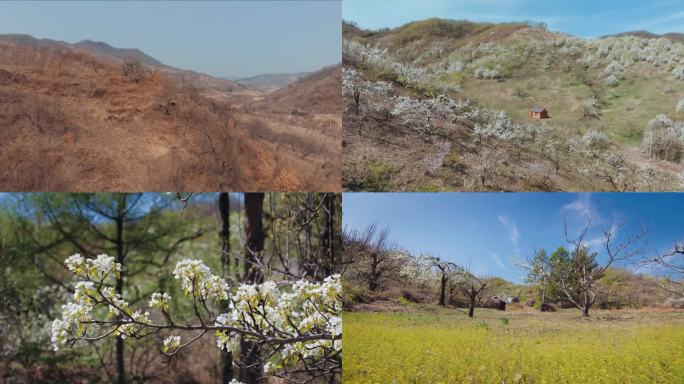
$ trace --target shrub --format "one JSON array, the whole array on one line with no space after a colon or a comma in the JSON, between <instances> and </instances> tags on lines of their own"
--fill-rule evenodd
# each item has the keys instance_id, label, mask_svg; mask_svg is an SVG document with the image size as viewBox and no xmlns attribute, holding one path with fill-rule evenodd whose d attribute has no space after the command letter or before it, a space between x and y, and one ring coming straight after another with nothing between
<instances>
[{"instance_id":1,"label":"shrub","mask_svg":"<svg viewBox=\"0 0 684 384\"><path fill-rule=\"evenodd\" d=\"M678 103L676 109L677 112L684 112L684 99L680 99Z\"/></svg>"},{"instance_id":2,"label":"shrub","mask_svg":"<svg viewBox=\"0 0 684 384\"><path fill-rule=\"evenodd\" d=\"M589 118L598 119L600 115L600 112L598 108L599 104L598 100L595 96L591 96L591 97L584 101L581 107L582 113L585 118Z\"/></svg>"},{"instance_id":3,"label":"shrub","mask_svg":"<svg viewBox=\"0 0 684 384\"><path fill-rule=\"evenodd\" d=\"M438 140L433 143L435 149L435 153L427 156L424 160L425 169L428 175L437 175L438 171L443 167L445 157L448 155L451 149L451 143L447 141L440 141Z\"/></svg>"},{"instance_id":4,"label":"shrub","mask_svg":"<svg viewBox=\"0 0 684 384\"><path fill-rule=\"evenodd\" d=\"M364 180L362 181L363 189L370 191L385 191L391 189L391 177L394 172L392 165L382 161L368 161L364 170Z\"/></svg>"},{"instance_id":5,"label":"shrub","mask_svg":"<svg viewBox=\"0 0 684 384\"><path fill-rule=\"evenodd\" d=\"M460 61L453 61L449 66L447 70L447 73L451 74L463 71L464 67L465 67L463 63Z\"/></svg>"},{"instance_id":6,"label":"shrub","mask_svg":"<svg viewBox=\"0 0 684 384\"><path fill-rule=\"evenodd\" d=\"M582 140L586 147L593 150L603 150L607 149L610 143L607 136L603 133L591 129L583 135Z\"/></svg>"},{"instance_id":7,"label":"shrub","mask_svg":"<svg viewBox=\"0 0 684 384\"><path fill-rule=\"evenodd\" d=\"M678 65L672 72L673 76L677 79L680 80L684 80L684 65Z\"/></svg>"},{"instance_id":8,"label":"shrub","mask_svg":"<svg viewBox=\"0 0 684 384\"><path fill-rule=\"evenodd\" d=\"M476 79L496 79L500 78L499 72L495 69L488 69L480 67L476 69L475 68L474 74Z\"/></svg>"},{"instance_id":9,"label":"shrub","mask_svg":"<svg viewBox=\"0 0 684 384\"><path fill-rule=\"evenodd\" d=\"M684 123L679 123L674 121L665 115L663 114L657 116L649 122L644 135L643 143L647 149L649 156L674 162L678 162L681 158L684 147Z\"/></svg>"}]
</instances>

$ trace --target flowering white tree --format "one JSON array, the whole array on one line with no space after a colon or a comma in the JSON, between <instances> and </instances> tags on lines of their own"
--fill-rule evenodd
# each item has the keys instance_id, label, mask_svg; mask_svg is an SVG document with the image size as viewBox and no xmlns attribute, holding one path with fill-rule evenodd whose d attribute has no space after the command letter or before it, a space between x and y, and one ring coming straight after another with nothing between
<instances>
[{"instance_id":1,"label":"flowering white tree","mask_svg":"<svg viewBox=\"0 0 684 384\"><path fill-rule=\"evenodd\" d=\"M605 79L606 83L611 86L617 86L620 81L624 79L624 75L625 67L623 64L618 61L613 61L607 65L604 71Z\"/></svg>"},{"instance_id":2,"label":"flowering white tree","mask_svg":"<svg viewBox=\"0 0 684 384\"><path fill-rule=\"evenodd\" d=\"M680 80L684 80L684 65L679 65L672 71L672 75L677 79Z\"/></svg>"},{"instance_id":3,"label":"flowering white tree","mask_svg":"<svg viewBox=\"0 0 684 384\"><path fill-rule=\"evenodd\" d=\"M363 68L367 68L370 66L375 66L382 65L385 61L387 50L363 44L353 40L343 39L343 57L344 61L357 65Z\"/></svg>"},{"instance_id":4,"label":"flowering white tree","mask_svg":"<svg viewBox=\"0 0 684 384\"><path fill-rule=\"evenodd\" d=\"M672 161L679 161L684 150L684 123L674 121L665 114L661 114L650 120L645 131L644 136L643 143L647 150L650 157L655 157Z\"/></svg>"},{"instance_id":5,"label":"flowering white tree","mask_svg":"<svg viewBox=\"0 0 684 384\"><path fill-rule=\"evenodd\" d=\"M252 285L248 284L232 287L199 260L186 259L178 262L173 273L187 298L191 300L196 320L195 324L179 323L169 311L170 294L163 292L152 293L147 306L135 309L114 290L111 283L122 270L121 264L115 262L114 257L102 255L92 259L76 254L65 260L66 267L75 275L73 300L62 306L62 316L52 321L52 342L55 350L73 346L80 341L94 342L112 336L142 338L160 333L169 333L163 342L162 353L170 360L182 350L208 333L213 333L219 348L230 351L238 349L243 341L248 341L259 349L257 362L263 369L262 381L268 376L284 377L292 381L308 382L315 378L341 372L342 329L341 310L341 287L339 275L330 276L319 284L304 280L275 282L271 281ZM236 361L237 365L242 367L243 362Z\"/></svg>"},{"instance_id":6,"label":"flowering white tree","mask_svg":"<svg viewBox=\"0 0 684 384\"><path fill-rule=\"evenodd\" d=\"M392 88L391 84L386 82L380 81L374 82L363 79L359 73L354 69L344 67L342 75L342 83L343 95L350 98L356 115L363 111L364 104L372 109L377 109L378 106L373 102L373 97L383 96L389 93Z\"/></svg>"},{"instance_id":7,"label":"flowering white tree","mask_svg":"<svg viewBox=\"0 0 684 384\"><path fill-rule=\"evenodd\" d=\"M602 150L607 148L610 144L608 138L604 133L590 129L582 137L582 141L587 148L594 150Z\"/></svg>"}]
</instances>

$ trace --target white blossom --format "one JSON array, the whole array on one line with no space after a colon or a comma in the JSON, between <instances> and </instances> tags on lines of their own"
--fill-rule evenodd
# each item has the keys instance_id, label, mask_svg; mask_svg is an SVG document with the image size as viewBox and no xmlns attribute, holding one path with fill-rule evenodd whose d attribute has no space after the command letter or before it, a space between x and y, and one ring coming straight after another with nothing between
<instances>
[{"instance_id":1,"label":"white blossom","mask_svg":"<svg viewBox=\"0 0 684 384\"><path fill-rule=\"evenodd\" d=\"M180 345L181 341L181 337L179 336L174 336L172 335L168 337L163 341L163 352L167 352L168 351L177 349Z\"/></svg>"},{"instance_id":2,"label":"white blossom","mask_svg":"<svg viewBox=\"0 0 684 384\"><path fill-rule=\"evenodd\" d=\"M159 293L154 292L151 296L151 298L149 301L149 306L153 308L155 308L164 309L168 307L168 303L171 299L171 296L165 292Z\"/></svg>"}]
</instances>

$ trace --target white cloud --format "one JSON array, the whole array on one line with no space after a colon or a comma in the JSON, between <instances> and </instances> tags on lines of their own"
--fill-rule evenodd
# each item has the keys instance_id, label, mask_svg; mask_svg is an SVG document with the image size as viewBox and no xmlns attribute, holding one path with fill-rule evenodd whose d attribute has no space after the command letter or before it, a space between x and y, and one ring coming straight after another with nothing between
<instances>
[{"instance_id":1,"label":"white cloud","mask_svg":"<svg viewBox=\"0 0 684 384\"><path fill-rule=\"evenodd\" d=\"M580 194L576 200L570 203L565 205L560 209L561 213L569 212L574 213L584 218L589 217L593 217L595 213L594 206L592 202L590 193L584 193Z\"/></svg>"},{"instance_id":2,"label":"white cloud","mask_svg":"<svg viewBox=\"0 0 684 384\"><path fill-rule=\"evenodd\" d=\"M514 221L506 215L500 215L496 217L502 225L507 229L509 233L509 237L514 246L518 247L518 241L520 234L516 225Z\"/></svg>"},{"instance_id":3,"label":"white cloud","mask_svg":"<svg viewBox=\"0 0 684 384\"><path fill-rule=\"evenodd\" d=\"M603 249L604 245L605 237L602 231L599 235L583 242L584 246L595 251L600 251L597 248ZM619 232L620 226L615 223L611 223L611 227L609 228L609 232L613 237L613 238L617 236L618 232Z\"/></svg>"},{"instance_id":4,"label":"white cloud","mask_svg":"<svg viewBox=\"0 0 684 384\"><path fill-rule=\"evenodd\" d=\"M490 254L495 261L498 266L503 269L506 269L506 267L499 256L496 252L491 252L491 254Z\"/></svg>"}]
</instances>

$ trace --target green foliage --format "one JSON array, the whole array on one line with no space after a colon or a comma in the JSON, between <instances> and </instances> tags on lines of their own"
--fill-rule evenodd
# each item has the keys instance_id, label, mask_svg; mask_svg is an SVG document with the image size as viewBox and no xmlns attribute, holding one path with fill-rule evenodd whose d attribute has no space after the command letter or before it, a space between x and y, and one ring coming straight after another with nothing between
<instances>
[{"instance_id":1,"label":"green foliage","mask_svg":"<svg viewBox=\"0 0 684 384\"><path fill-rule=\"evenodd\" d=\"M391 177L394 172L394 168L391 164L381 161L372 160L364 163L362 170L362 174L360 184L361 189L368 191L384 191L391 190Z\"/></svg>"},{"instance_id":2,"label":"green foliage","mask_svg":"<svg viewBox=\"0 0 684 384\"><path fill-rule=\"evenodd\" d=\"M399 304L406 306L408 306L412 304L409 300L401 296L398 296L395 301Z\"/></svg>"},{"instance_id":3,"label":"green foliage","mask_svg":"<svg viewBox=\"0 0 684 384\"><path fill-rule=\"evenodd\" d=\"M440 192L444 190L444 189L440 181L436 180L425 180L416 186L416 192Z\"/></svg>"}]
</instances>

